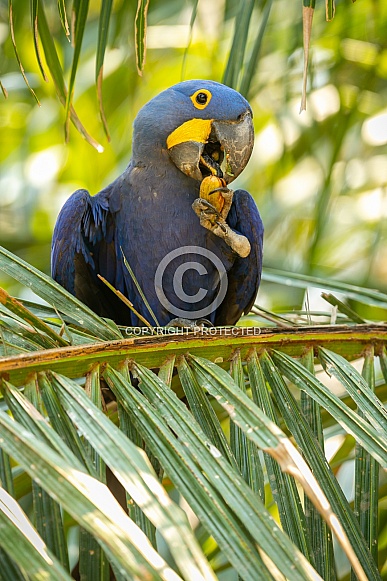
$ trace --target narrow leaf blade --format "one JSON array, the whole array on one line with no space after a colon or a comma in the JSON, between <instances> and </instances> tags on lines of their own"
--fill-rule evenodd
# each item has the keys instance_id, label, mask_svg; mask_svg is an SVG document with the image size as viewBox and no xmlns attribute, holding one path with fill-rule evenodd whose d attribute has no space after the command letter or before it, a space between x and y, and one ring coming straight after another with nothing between
<instances>
[{"instance_id":1,"label":"narrow leaf blade","mask_svg":"<svg viewBox=\"0 0 387 581\"><path fill-rule=\"evenodd\" d=\"M52 575L59 581L71 581L71 577L52 554L48 550L43 540L39 536L26 516L18 504L4 489L0 488L0 545L20 566L31 578L39 578L43 570L48 577Z\"/></svg>"},{"instance_id":2,"label":"narrow leaf blade","mask_svg":"<svg viewBox=\"0 0 387 581\"><path fill-rule=\"evenodd\" d=\"M23 284L27 286L40 297L49 303L54 305L58 310L62 311L74 320L82 327L86 327L92 333L104 339L118 339L122 337L121 332L115 330L92 311L52 279L24 261L4 248L0 246L0 269Z\"/></svg>"},{"instance_id":3,"label":"narrow leaf blade","mask_svg":"<svg viewBox=\"0 0 387 581\"><path fill-rule=\"evenodd\" d=\"M137 10L135 20L135 35L136 57L136 63L138 74L141 76L145 65L146 49L147 16L148 9L149 5L149 0L138 0Z\"/></svg>"},{"instance_id":4,"label":"narrow leaf blade","mask_svg":"<svg viewBox=\"0 0 387 581\"><path fill-rule=\"evenodd\" d=\"M96 76L97 94L101 119L102 121L105 133L110 142L110 137L105 114L103 104L102 90L103 74L103 66L108 37L109 26L112 9L113 0L107 0L101 4L101 10L99 19L97 48L96 61Z\"/></svg>"}]
</instances>

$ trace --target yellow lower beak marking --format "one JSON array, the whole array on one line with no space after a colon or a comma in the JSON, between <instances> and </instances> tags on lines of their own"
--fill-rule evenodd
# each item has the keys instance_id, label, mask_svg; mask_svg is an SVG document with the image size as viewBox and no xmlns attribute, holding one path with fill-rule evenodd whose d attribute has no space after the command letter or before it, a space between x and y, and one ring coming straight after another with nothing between
<instances>
[{"instance_id":1,"label":"yellow lower beak marking","mask_svg":"<svg viewBox=\"0 0 387 581\"><path fill-rule=\"evenodd\" d=\"M204 120L195 118L184 123L175 129L167 138L167 148L170 149L174 146L188 141L192 141L202 143L206 143L210 134L213 120Z\"/></svg>"}]
</instances>

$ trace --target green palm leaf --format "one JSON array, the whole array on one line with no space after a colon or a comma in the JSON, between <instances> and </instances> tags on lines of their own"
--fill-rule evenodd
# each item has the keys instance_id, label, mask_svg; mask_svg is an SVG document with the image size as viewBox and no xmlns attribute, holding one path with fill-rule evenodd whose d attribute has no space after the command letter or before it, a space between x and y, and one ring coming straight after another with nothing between
<instances>
[{"instance_id":1,"label":"green palm leaf","mask_svg":"<svg viewBox=\"0 0 387 581\"><path fill-rule=\"evenodd\" d=\"M19 485L20 470L32 477L36 531L52 557L67 567L64 509L81 528L79 568L86 575L106 580L108 560L118 575L141 576L145 571L153 578L164 578L173 572L160 557L159 532L169 547L181 578L215 578L198 540L212 537L217 557L247 580L276 578L281 574L290 579L319 579L315 567L327 578L334 579L331 544L323 525L310 525L294 476L339 538L359 579L380 579L371 545L376 523L369 511L357 520L324 456L321 446L322 433L319 407L310 408L310 400L315 401L369 453L375 466L387 466L383 405L368 385L374 359L368 357L365 380L334 350L353 358L372 342L382 354L382 369L386 368L383 347L387 339L384 326L361 325L311 328L275 328L247 334L243 328L230 335L223 328L207 336L150 336L146 338L119 339L120 331L95 315L40 272L2 250L0 266L50 301L55 310L17 301L4 294L0 322L7 331L7 342L23 332L25 353L0 358L0 375L3 379L2 410L9 410L14 420L0 410L0 435L3 449L0 458L0 477L9 492L21 498L31 486L28 479ZM341 381L362 412L358 414L314 375L311 351L305 356L305 345L319 347L322 361ZM149 538L121 510L106 486L105 464L125 488L130 512ZM181 510L169 499L152 466L167 486L179 492L199 521L196 540ZM17 548L1 543L0 560L10 572L18 562ZM359 484L360 499L371 490L375 511L377 488L374 472ZM283 376L305 393L301 407ZM64 345L58 326L66 330L66 337L77 337L77 346ZM326 564L316 554L317 538L323 538ZM280 515L283 531L268 510L271 506ZM292 436L304 459L286 436L284 429ZM378 414L378 427L366 420ZM315 436L304 414L313 419ZM187 397L188 409L176 394ZM14 576L24 576L22 566ZM110 395L107 407L103 394ZM42 555L33 557L42 563Z\"/></svg>"}]
</instances>

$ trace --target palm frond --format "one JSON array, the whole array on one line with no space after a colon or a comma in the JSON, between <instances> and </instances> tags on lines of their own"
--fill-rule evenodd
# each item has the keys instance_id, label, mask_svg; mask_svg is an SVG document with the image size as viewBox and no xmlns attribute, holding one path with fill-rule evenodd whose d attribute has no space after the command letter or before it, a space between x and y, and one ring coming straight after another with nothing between
<instances>
[{"instance_id":1,"label":"palm frond","mask_svg":"<svg viewBox=\"0 0 387 581\"><path fill-rule=\"evenodd\" d=\"M27 489L15 486L20 470L31 477L35 520L29 524L44 551L33 556L46 571L45 551L56 560L59 578L68 578L69 563L65 543L66 519L61 510L80 526L80 570L107 579L109 562L117 574L155 578L215 579L213 570L198 540L212 538L222 562L249 581L285 577L292 580L335 579L331 533L337 537L359 579L380 580L373 544L377 527L378 466L387 467L386 416L374 379L374 353L380 355L382 371L386 371L386 326L375 324L326 325L318 327L226 328L180 335L167 329L165 335L110 340L122 331L96 316L41 273L2 250L0 267L49 300L54 309L24 304L3 293L0 322L7 335L5 346L23 336L25 353L0 357L3 394L0 427L1 442L0 475L4 490L21 498ZM350 434L358 444L355 513L325 458L323 429L327 411L345 434ZM130 517L123 512L106 485L107 468L126 491ZM9 569L20 563L15 575L24 575L17 547L11 547L0 534L0 558ZM173 488L182 496L200 525L196 537L179 506L169 498L165 488ZM321 378L321 363L353 400L334 394ZM173 559L167 564L157 552L160 547L156 529L168 546ZM347 360L365 357L363 377ZM360 500L370 493L373 509L364 511ZM365 289L352 290L360 296L370 296ZM36 552L31 543L22 550ZM58 328L66 329L66 341ZM67 344L76 335L78 343Z\"/></svg>"}]
</instances>

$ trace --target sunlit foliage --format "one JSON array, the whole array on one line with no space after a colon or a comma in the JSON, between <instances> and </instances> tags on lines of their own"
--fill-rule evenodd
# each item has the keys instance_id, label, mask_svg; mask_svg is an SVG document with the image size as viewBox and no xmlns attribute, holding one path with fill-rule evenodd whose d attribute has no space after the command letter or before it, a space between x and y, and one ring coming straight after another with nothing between
<instances>
[{"instance_id":1,"label":"sunlit foliage","mask_svg":"<svg viewBox=\"0 0 387 581\"><path fill-rule=\"evenodd\" d=\"M385 225L387 210L387 4L379 0L337 1L334 21L326 23L324 2L317 2L314 16L307 88L307 111L300 114L303 65L302 2L273 0L251 83L243 85L254 111L256 142L253 157L237 184L253 193L265 223L264 279L257 302L266 309L287 311L285 324L336 320L336 312L313 287L306 294L307 276L319 277L337 295L342 290L350 320L387 320L385 297L380 297L378 310L370 305L379 299L373 291L365 292L331 282L337 280L387 292L387 259ZM132 123L140 107L161 90L183 79L206 78L222 81L227 73L239 89L270 1L242 4L253 8L244 61L239 75L226 72L239 3L229 0L188 2L154 0L149 3L147 55L142 78L137 74L134 41L135 2L114 1L104 66L103 103L111 141L107 140L101 121L95 83L95 66L100 4L92 0L75 83L74 106L86 129L105 150L100 154L70 125L69 142L65 143L65 110L57 98L52 80L44 83L35 57L28 0L13 3L13 21L18 52L29 82L41 104L39 108L21 76L12 45L6 1L0 1L0 80L9 98L0 95L0 244L49 274L50 241L57 214L67 197L80 186L94 194L122 172L130 159ZM326 448L331 467L350 503L354 502L354 440L323 411ZM74 51L58 18L56 2L45 2L49 26L68 84ZM379 566L385 572L387 535L384 473L379 480L380 509ZM228 568L212 538L208 538L200 525L204 549L221 578L223 568ZM14 295L31 298L31 293L0 272L0 284ZM336 563L339 579L348 577L348 564L337 550ZM385 401L385 386L380 369L376 367L376 393ZM367 366L374 355L368 354L362 371L371 388L375 379ZM278 514L266 482L268 504L275 518ZM18 339L24 346L31 339L25 326ZM227 432L229 424L216 403L215 410ZM67 514L66 529L72 536L75 524ZM24 472L18 482L20 488L29 488ZM273 323L256 316L254 323L269 325ZM320 367L316 367L317 375L328 382ZM311 315L309 311L329 313L324 317ZM305 277L297 287L297 272ZM291 272L293 276L279 275L279 271ZM62 332L58 321L54 332ZM118 421L116 408L111 419ZM303 399L304 413L309 403Z\"/></svg>"},{"instance_id":2,"label":"sunlit foliage","mask_svg":"<svg viewBox=\"0 0 387 581\"><path fill-rule=\"evenodd\" d=\"M253 193L262 213L266 229L265 266L337 278L385 289L387 281L383 226L386 212L387 149L386 142L387 41L384 33L387 8L383 3L359 2L353 5L338 3L335 19L327 24L323 5L317 5L314 17L308 85L307 111L299 115L302 78L302 13L298 4L275 0L271 10L256 69L248 95L255 113L256 145L253 158L238 183ZM172 2L152 2L149 9L148 49L143 78L137 75L134 56L134 6L117 3L113 11L104 70L103 98L112 142L107 141L100 121L94 81L95 58L99 5L92 1L77 74L74 105L79 116L91 135L104 146L104 154L95 152L72 126L68 145L64 143L64 110L55 97L53 82L42 82L33 50L28 4L25 0L14 5L15 36L20 57L30 83L42 104L39 108L31 96L18 70L7 25L6 7L2 3L0 32L1 80L9 95L0 105L1 216L0 241L48 272L50 234L58 211L73 189L84 187L95 193L124 169L130 157L132 123L138 109L160 90L182 79L203 77L222 80L233 33L235 10L231 2L199 2L192 31L190 27L193 6ZM68 79L73 50L52 7L51 30ZM267 306L300 306L301 297L263 286L261 302ZM252 49L254 38L251 30L258 30L263 13L258 7L254 10L246 54Z\"/></svg>"}]
</instances>

